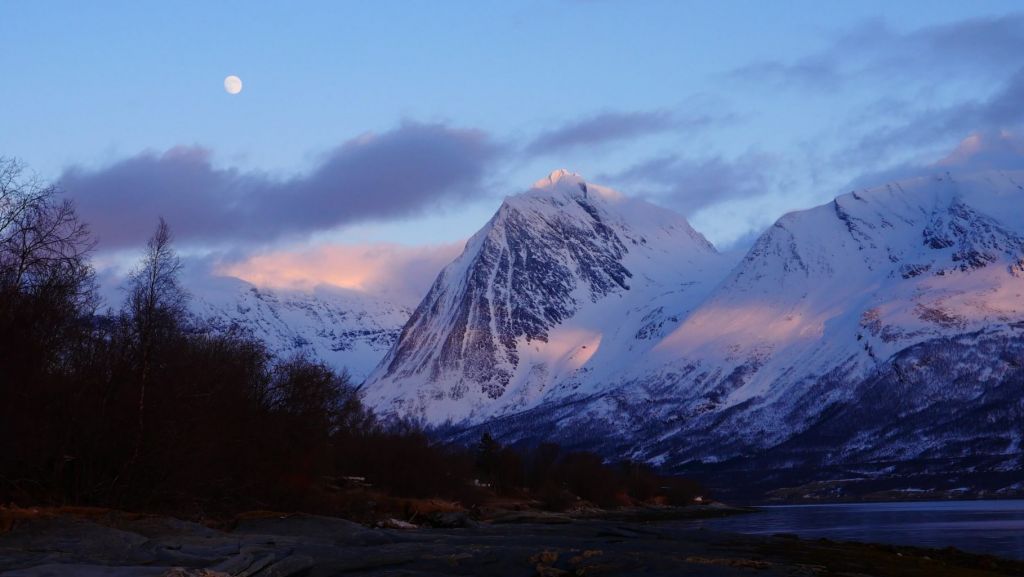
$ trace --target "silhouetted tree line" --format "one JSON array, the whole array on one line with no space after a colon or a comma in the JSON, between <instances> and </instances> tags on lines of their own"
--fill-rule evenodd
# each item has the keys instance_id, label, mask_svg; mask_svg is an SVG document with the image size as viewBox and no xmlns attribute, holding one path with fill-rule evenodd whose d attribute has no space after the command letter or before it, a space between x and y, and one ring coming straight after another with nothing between
<instances>
[{"instance_id":1,"label":"silhouetted tree line","mask_svg":"<svg viewBox=\"0 0 1024 577\"><path fill-rule=\"evenodd\" d=\"M668 505L684 505L693 503L695 498L707 495L704 489L692 479L659 475L650 465L631 461L609 464L598 454L584 451L566 452L556 443L542 443L538 446L515 448L502 445L485 432L476 448L475 455L477 473L498 495L515 496L528 496L538 500L548 509L561 510L573 507L581 500L603 507L627 506L632 504L657 502Z\"/></svg>"},{"instance_id":2,"label":"silhouetted tree line","mask_svg":"<svg viewBox=\"0 0 1024 577\"><path fill-rule=\"evenodd\" d=\"M503 447L486 434L476 449L438 445L423 431L407 423L382 424L363 405L350 378L305 355L276 359L261 342L240 331L210 331L187 313L188 295L179 283L180 267L170 227L161 219L138 266L129 277L122 309L99 314L93 271L88 260L95 243L69 201L60 199L57 190L30 178L17 161L0 160L0 504L84 504L214 514L258 508L310 510L327 513L359 513L367 504L367 487L390 496L452 498L470 505L490 494L534 496L553 508L567 507L581 499L604 505L659 498L688 503L700 490L690 482L662 478L638 463L607 467L594 453L563 453L549 443L525 452ZM355 478L363 489L355 501L349 486Z\"/></svg>"}]
</instances>

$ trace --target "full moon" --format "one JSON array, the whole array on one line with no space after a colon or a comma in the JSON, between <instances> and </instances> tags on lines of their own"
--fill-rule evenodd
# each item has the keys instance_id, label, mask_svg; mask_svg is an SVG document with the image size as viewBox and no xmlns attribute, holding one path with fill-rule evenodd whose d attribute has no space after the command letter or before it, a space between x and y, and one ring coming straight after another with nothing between
<instances>
[{"instance_id":1,"label":"full moon","mask_svg":"<svg viewBox=\"0 0 1024 577\"><path fill-rule=\"evenodd\" d=\"M234 95L239 93L242 91L243 85L241 80L238 76L230 75L224 79L224 88L227 93Z\"/></svg>"}]
</instances>

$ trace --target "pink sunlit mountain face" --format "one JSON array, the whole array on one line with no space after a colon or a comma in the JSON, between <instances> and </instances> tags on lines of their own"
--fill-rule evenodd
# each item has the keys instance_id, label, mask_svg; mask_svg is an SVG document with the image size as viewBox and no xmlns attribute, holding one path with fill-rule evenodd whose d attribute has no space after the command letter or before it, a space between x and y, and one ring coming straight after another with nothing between
<instances>
[{"instance_id":1,"label":"pink sunlit mountain face","mask_svg":"<svg viewBox=\"0 0 1024 577\"><path fill-rule=\"evenodd\" d=\"M523 194L510 197L441 274L363 387L366 401L383 414L414 418L468 440L487 429L511 441L560 440L607 454L678 467L728 462L740 456L759 467L836 466L859 462L973 459L994 470L1019 467L1020 382L1024 382L1024 200L1024 174L1002 172L924 177L842 195L826 205L785 215L766 231L738 263L719 253L680 216L558 170Z\"/></svg>"}]
</instances>

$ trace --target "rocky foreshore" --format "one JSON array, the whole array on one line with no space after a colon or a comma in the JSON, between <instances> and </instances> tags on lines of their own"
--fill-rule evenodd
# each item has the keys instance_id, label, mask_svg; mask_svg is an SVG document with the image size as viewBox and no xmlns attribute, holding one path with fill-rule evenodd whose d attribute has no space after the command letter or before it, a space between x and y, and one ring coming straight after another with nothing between
<instances>
[{"instance_id":1,"label":"rocky foreshore","mask_svg":"<svg viewBox=\"0 0 1024 577\"><path fill-rule=\"evenodd\" d=\"M952 548L939 550L801 539L785 535L755 537L646 522L603 517L597 514L530 517L526 512L508 513L483 522L453 517L447 521L462 528L424 528L398 523L392 528L371 528L341 519L304 515L250 515L220 529L178 519L116 513L28 517L14 521L0 537L0 575L12 577L76 576L89 577L323 577L341 575L445 576L450 575L527 576L611 575L792 576L836 575L969 576L1024 575L1024 563L960 552Z\"/></svg>"}]
</instances>

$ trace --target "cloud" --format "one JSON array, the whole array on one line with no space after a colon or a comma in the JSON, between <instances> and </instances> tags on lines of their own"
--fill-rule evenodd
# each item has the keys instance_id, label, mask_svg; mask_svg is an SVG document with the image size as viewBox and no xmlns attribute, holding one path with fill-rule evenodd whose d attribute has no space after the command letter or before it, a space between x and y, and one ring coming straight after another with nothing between
<instances>
[{"instance_id":1,"label":"cloud","mask_svg":"<svg viewBox=\"0 0 1024 577\"><path fill-rule=\"evenodd\" d=\"M214 275L237 277L260 287L307 290L324 287L336 287L385 296L397 302L414 306L425 294L441 269L459 255L464 247L464 241L449 244L414 246L391 244L328 244L307 248L271 251L216 265L212 271Z\"/></svg>"},{"instance_id":2,"label":"cloud","mask_svg":"<svg viewBox=\"0 0 1024 577\"><path fill-rule=\"evenodd\" d=\"M765 61L748 64L730 71L727 76L739 80L769 84L776 87L793 85L831 91L839 88L844 81L838 69L837 63L830 58L819 55L802 59L792 63L788 63L777 61Z\"/></svg>"},{"instance_id":3,"label":"cloud","mask_svg":"<svg viewBox=\"0 0 1024 577\"><path fill-rule=\"evenodd\" d=\"M843 54L860 53L865 61L862 72L890 73L909 70L930 71L932 75L953 71L970 70L983 73L994 70L1012 70L1020 64L1017 56L1024 48L1024 14L1010 14L1001 16L975 18L925 27L905 33L894 31L881 20L868 21L841 36L831 52L837 57Z\"/></svg>"},{"instance_id":4,"label":"cloud","mask_svg":"<svg viewBox=\"0 0 1024 577\"><path fill-rule=\"evenodd\" d=\"M536 156L556 153L575 148L593 146L678 130L700 128L715 121L713 117L700 115L686 118L681 118L667 111L652 111L648 112L606 112L563 124L558 127L540 134L527 144L525 150L526 154Z\"/></svg>"},{"instance_id":5,"label":"cloud","mask_svg":"<svg viewBox=\"0 0 1024 577\"><path fill-rule=\"evenodd\" d=\"M839 159L851 159L857 161L868 161L886 157L895 149L925 146L973 132L994 132L1011 129L1024 122L1024 109L1021 105L1024 100L1024 68L1020 68L1003 83L996 92L987 99L959 102L948 106L921 111L913 114L897 123L884 125L868 132L839 154Z\"/></svg>"},{"instance_id":6,"label":"cloud","mask_svg":"<svg viewBox=\"0 0 1024 577\"><path fill-rule=\"evenodd\" d=\"M687 215L707 206L733 199L763 195L770 191L773 183L773 173L777 167L777 160L772 155L756 152L749 152L734 159L715 157L703 159L691 159L679 156L664 156L644 161L616 174L604 176L608 181L629 190L647 191L647 194Z\"/></svg>"},{"instance_id":7,"label":"cloud","mask_svg":"<svg viewBox=\"0 0 1024 577\"><path fill-rule=\"evenodd\" d=\"M264 243L367 220L401 218L416 215L430 208L471 199L483 195L482 183L502 150L484 132L451 128L444 125L406 122L389 132L367 134L349 141L332 150L309 174L283 179L260 173L214 167L209 150L197 147L176 147L161 154L143 153L98 170L70 167L61 178L61 185L77 203L80 213L98 235L103 250L138 245L150 234L158 216L166 217L182 244Z\"/></svg>"},{"instance_id":8,"label":"cloud","mask_svg":"<svg viewBox=\"0 0 1024 577\"><path fill-rule=\"evenodd\" d=\"M977 132L968 136L948 155L936 163L935 167L966 168L977 171L982 170L1024 170L1024 140L1009 130L1001 130L997 132Z\"/></svg>"},{"instance_id":9,"label":"cloud","mask_svg":"<svg viewBox=\"0 0 1024 577\"><path fill-rule=\"evenodd\" d=\"M965 138L950 152L937 161L920 163L904 163L882 170L861 175L850 184L851 188L860 188L878 186L888 182L938 174L949 171L960 173L968 173L1003 170L1007 171L1024 170L1024 140L1016 132L1003 129L973 132Z\"/></svg>"},{"instance_id":10,"label":"cloud","mask_svg":"<svg viewBox=\"0 0 1024 577\"><path fill-rule=\"evenodd\" d=\"M898 78L901 84L945 79L954 74L967 73L976 76L998 77L1019 66L1019 54L1024 52L1024 14L1011 14L1002 16L969 19L951 23L925 27L907 32L896 31L880 19L868 20L839 35L822 50L792 61L766 60L738 67L727 74L732 79L787 86L835 91L856 78L871 76L889 81Z\"/></svg>"}]
</instances>

